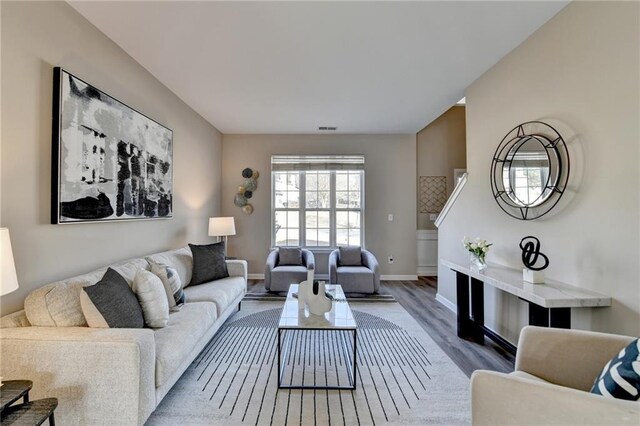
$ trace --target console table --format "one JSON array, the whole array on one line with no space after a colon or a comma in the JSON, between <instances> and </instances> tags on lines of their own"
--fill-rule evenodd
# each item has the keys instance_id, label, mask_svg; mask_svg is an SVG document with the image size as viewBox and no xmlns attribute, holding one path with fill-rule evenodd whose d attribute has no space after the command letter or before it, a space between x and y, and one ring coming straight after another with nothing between
<instances>
[{"instance_id":1,"label":"console table","mask_svg":"<svg viewBox=\"0 0 640 426\"><path fill-rule=\"evenodd\" d=\"M516 296L529 303L529 325L563 328L571 328L571 308L588 307L606 307L611 305L611 297L549 279L543 284L534 284L523 281L521 270L494 264L489 264L488 268L482 273L472 270L469 265L464 265L441 259L442 264L456 272L457 319L457 333L459 337L470 339L483 345L485 335L513 354L517 351L515 346L484 325L484 285L486 284Z\"/></svg>"}]
</instances>

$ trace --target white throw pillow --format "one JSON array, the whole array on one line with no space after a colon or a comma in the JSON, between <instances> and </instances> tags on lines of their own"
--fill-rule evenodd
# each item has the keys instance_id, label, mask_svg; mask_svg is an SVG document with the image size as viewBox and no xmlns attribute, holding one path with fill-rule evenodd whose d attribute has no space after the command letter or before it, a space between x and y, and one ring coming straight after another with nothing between
<instances>
[{"instance_id":1,"label":"white throw pillow","mask_svg":"<svg viewBox=\"0 0 640 426\"><path fill-rule=\"evenodd\" d=\"M132 288L138 299L142 308L145 323L148 327L155 328L161 328L167 325L169 318L169 307L166 293L162 282L159 277L147 270L140 269L136 273L133 283Z\"/></svg>"}]
</instances>

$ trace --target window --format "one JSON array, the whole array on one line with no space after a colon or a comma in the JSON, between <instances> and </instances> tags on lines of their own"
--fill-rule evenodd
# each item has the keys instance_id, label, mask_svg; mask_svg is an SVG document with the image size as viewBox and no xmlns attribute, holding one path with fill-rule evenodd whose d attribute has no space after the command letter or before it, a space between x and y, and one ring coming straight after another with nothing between
<instances>
[{"instance_id":1,"label":"window","mask_svg":"<svg viewBox=\"0 0 640 426\"><path fill-rule=\"evenodd\" d=\"M273 156L272 161L272 243L276 246L302 246L316 248L350 245L363 246L364 195L364 158L360 156Z\"/></svg>"}]
</instances>

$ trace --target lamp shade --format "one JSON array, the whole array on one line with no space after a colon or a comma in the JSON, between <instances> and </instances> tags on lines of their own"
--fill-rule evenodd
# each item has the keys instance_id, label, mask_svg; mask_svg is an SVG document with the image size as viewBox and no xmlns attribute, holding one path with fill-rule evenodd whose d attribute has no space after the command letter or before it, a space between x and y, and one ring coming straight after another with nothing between
<instances>
[{"instance_id":1,"label":"lamp shade","mask_svg":"<svg viewBox=\"0 0 640 426\"><path fill-rule=\"evenodd\" d=\"M6 228L0 228L0 295L5 295L18 289L18 283L10 239L9 230Z\"/></svg>"},{"instance_id":2,"label":"lamp shade","mask_svg":"<svg viewBox=\"0 0 640 426\"><path fill-rule=\"evenodd\" d=\"M235 227L234 217L214 217L209 219L209 223L208 236L227 236L236 234Z\"/></svg>"}]
</instances>

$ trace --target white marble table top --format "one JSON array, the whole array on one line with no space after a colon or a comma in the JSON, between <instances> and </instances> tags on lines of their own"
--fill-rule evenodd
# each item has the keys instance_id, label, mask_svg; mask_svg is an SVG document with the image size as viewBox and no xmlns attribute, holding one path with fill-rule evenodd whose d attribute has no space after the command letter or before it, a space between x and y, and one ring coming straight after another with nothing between
<instances>
[{"instance_id":1,"label":"white marble table top","mask_svg":"<svg viewBox=\"0 0 640 426\"><path fill-rule=\"evenodd\" d=\"M299 303L298 299L293 297L293 293L298 293L298 284L292 284L289 289L286 301L279 322L278 328L283 329L340 329L349 330L356 329L357 325L343 291L341 285L326 285L326 291L334 296L331 310L323 315L315 315L310 313L306 307Z\"/></svg>"},{"instance_id":2,"label":"white marble table top","mask_svg":"<svg viewBox=\"0 0 640 426\"><path fill-rule=\"evenodd\" d=\"M442 264L451 269L462 273L499 289L546 308L575 307L603 307L610 306L612 302L611 297L554 280L546 279L544 284L534 284L523 281L522 269L517 269L495 264L489 264L486 270L482 273L470 269L470 265L464 265L441 259Z\"/></svg>"}]
</instances>

